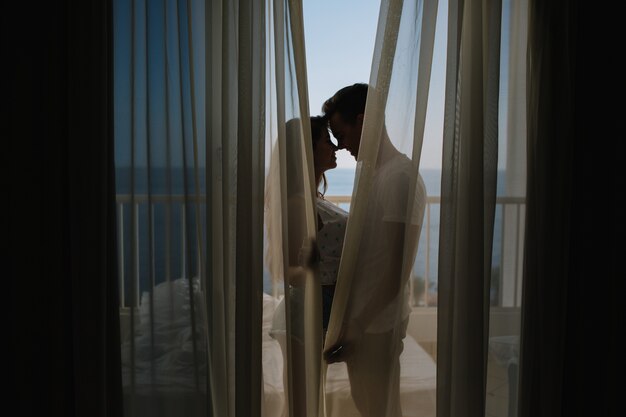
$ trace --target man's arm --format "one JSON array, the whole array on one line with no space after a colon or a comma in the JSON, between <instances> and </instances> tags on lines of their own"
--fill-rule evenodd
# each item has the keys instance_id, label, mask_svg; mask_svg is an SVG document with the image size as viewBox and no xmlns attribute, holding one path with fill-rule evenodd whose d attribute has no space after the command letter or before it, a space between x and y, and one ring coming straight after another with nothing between
<instances>
[{"instance_id":1,"label":"man's arm","mask_svg":"<svg viewBox=\"0 0 626 417\"><path fill-rule=\"evenodd\" d=\"M303 195L299 194L295 194L289 198L288 203L287 219L288 235L288 268L285 272L285 277L288 281L290 285L299 286L304 285L308 270L315 267L315 264L319 262L319 252L315 240L311 240L307 235L307 228L305 210L305 201Z\"/></svg>"},{"instance_id":2,"label":"man's arm","mask_svg":"<svg viewBox=\"0 0 626 417\"><path fill-rule=\"evenodd\" d=\"M329 363L337 362L345 360L345 356L350 353L352 345L359 340L363 333L376 318L382 313L384 309L400 295L410 274L402 275L404 249L405 245L405 236L415 236L419 230L419 225L409 225L407 235L407 225L402 222L389 222L381 239L381 244L385 248L384 265L383 272L378 280L378 284L370 300L364 305L368 306L362 310L359 315L345 324L340 338L337 344L326 351L325 356ZM337 350L341 345L342 349Z\"/></svg>"},{"instance_id":3,"label":"man's arm","mask_svg":"<svg viewBox=\"0 0 626 417\"><path fill-rule=\"evenodd\" d=\"M406 224L398 222L389 222L385 234L382 238L388 255L386 257L385 274L380 278L372 299L366 304L367 308L363 309L353 320L358 327L363 331L376 319L390 303L398 297L406 284L408 276L402 276L403 258L405 243ZM409 225L408 236L411 236L417 233L417 226Z\"/></svg>"}]
</instances>

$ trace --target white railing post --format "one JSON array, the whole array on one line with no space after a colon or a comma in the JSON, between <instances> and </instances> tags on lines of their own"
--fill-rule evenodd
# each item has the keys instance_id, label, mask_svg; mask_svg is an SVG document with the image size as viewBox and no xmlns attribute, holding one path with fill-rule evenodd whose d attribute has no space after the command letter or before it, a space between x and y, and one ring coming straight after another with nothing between
<instances>
[{"instance_id":1,"label":"white railing post","mask_svg":"<svg viewBox=\"0 0 626 417\"><path fill-rule=\"evenodd\" d=\"M125 261L124 254L124 224L123 205L122 201L117 203L118 213L117 219L118 225L118 280L120 300L119 301L120 307L125 307L124 282L125 282L124 271L125 270L124 265Z\"/></svg>"},{"instance_id":2,"label":"white railing post","mask_svg":"<svg viewBox=\"0 0 626 417\"><path fill-rule=\"evenodd\" d=\"M186 277L186 245L186 206L184 200L181 206L181 279Z\"/></svg>"},{"instance_id":3,"label":"white railing post","mask_svg":"<svg viewBox=\"0 0 626 417\"><path fill-rule=\"evenodd\" d=\"M135 227L133 231L135 239L135 247L131 249L135 252L135 274L133 277L134 282L131 284L135 286L135 298L134 302L136 307L139 307L141 298L140 291L140 264L139 257L140 253L139 249L140 245L139 228L139 202L135 201L134 219L134 223Z\"/></svg>"}]
</instances>

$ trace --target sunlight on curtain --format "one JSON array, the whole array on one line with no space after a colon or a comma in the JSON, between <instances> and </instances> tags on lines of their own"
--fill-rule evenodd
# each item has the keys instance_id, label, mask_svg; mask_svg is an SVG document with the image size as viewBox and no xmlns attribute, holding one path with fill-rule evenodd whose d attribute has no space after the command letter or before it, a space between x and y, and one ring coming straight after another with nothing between
<instances>
[{"instance_id":1,"label":"sunlight on curtain","mask_svg":"<svg viewBox=\"0 0 626 417\"><path fill-rule=\"evenodd\" d=\"M489 332L485 412L494 416L513 417L517 415L520 347L522 295L526 214L526 159L527 138L526 121L527 91L526 86L528 14L528 1L503 0L502 7L500 57L500 79L498 111L498 163L496 191L496 209L494 221L490 292Z\"/></svg>"},{"instance_id":2,"label":"sunlight on curtain","mask_svg":"<svg viewBox=\"0 0 626 417\"><path fill-rule=\"evenodd\" d=\"M355 184L328 334L325 343L326 349L342 341L342 327L349 326L359 317L370 316L364 326L367 343L360 341L352 362L329 365L328 375L349 371L342 385L351 387L341 395L326 396L328 415L336 416L353 415L381 415L435 415L435 362L415 340L417 330L408 303L412 270L424 217L426 191L419 170L428 100L438 2L382 1L357 165ZM376 344L368 341L383 338L393 356L399 354L399 359L376 356ZM390 296L380 310L367 311L376 304L381 292ZM399 363L387 369L366 365L390 360ZM398 290L389 290L395 285Z\"/></svg>"},{"instance_id":3,"label":"sunlight on curtain","mask_svg":"<svg viewBox=\"0 0 626 417\"><path fill-rule=\"evenodd\" d=\"M439 274L438 366L438 416L515 416L521 299L521 269L523 262L523 230L525 210L525 132L526 3L509 1L463 2L450 1L449 11L447 85L444 136Z\"/></svg>"},{"instance_id":4,"label":"sunlight on curtain","mask_svg":"<svg viewBox=\"0 0 626 417\"><path fill-rule=\"evenodd\" d=\"M270 126L267 132L266 160L269 167L266 177L266 260L270 287L264 297L263 359L264 369L264 416L317 416L319 412L321 348L321 288L316 271L314 255L316 232L315 188L313 174L311 129L309 117L302 9L300 1L268 1L270 25L267 82L270 87L268 98L268 121Z\"/></svg>"}]
</instances>

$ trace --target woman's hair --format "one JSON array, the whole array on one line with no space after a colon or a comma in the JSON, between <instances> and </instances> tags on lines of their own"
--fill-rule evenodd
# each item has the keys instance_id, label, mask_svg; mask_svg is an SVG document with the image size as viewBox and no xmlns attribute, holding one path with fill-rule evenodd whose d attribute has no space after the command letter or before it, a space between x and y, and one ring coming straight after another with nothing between
<instances>
[{"instance_id":1,"label":"woman's hair","mask_svg":"<svg viewBox=\"0 0 626 417\"><path fill-rule=\"evenodd\" d=\"M282 218L280 207L282 199L280 193L280 156L278 144L275 144L270 157L269 171L266 179L265 196L265 224L267 235L267 245L265 256L266 265L274 282L281 280L283 275L283 251L274 245L280 241L282 223L289 218ZM289 160L297 160L300 156L300 131L301 121L297 119L290 119L286 124L285 157ZM303 180L302 168L288 173L285 181L287 196L294 195L302 192ZM314 150L322 136L324 129L328 129L327 118L320 116L315 116L310 118L312 145ZM316 181L317 190L323 183L323 191L326 192L327 184L324 174Z\"/></svg>"},{"instance_id":2,"label":"woman's hair","mask_svg":"<svg viewBox=\"0 0 626 417\"><path fill-rule=\"evenodd\" d=\"M324 131L328 129L327 117L321 116L312 116L310 121L311 127L312 147L314 151L317 145L320 140ZM321 177L316 179L316 191L323 196L327 190L328 187L327 180L324 173L322 173ZM323 184L322 188L322 192L319 191L320 184Z\"/></svg>"}]
</instances>

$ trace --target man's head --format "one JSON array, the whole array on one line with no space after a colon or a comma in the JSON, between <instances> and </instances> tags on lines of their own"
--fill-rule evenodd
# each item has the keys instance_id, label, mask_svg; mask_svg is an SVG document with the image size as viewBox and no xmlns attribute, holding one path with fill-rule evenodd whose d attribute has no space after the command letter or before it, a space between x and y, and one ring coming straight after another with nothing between
<instances>
[{"instance_id":1,"label":"man's head","mask_svg":"<svg viewBox=\"0 0 626 417\"><path fill-rule=\"evenodd\" d=\"M363 83L358 83L353 85L345 87L336 92L334 96L327 100L324 104L322 108L324 115L329 121L330 129L337 140L339 149L346 149L352 154L355 159L357 158L360 142L364 114L368 91L368 85Z\"/></svg>"}]
</instances>

